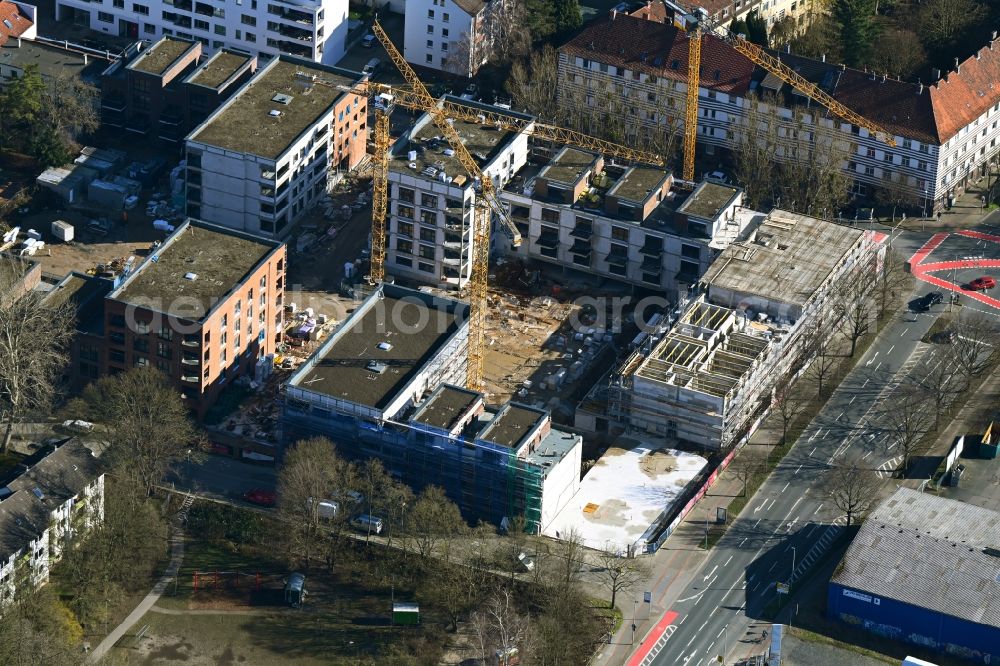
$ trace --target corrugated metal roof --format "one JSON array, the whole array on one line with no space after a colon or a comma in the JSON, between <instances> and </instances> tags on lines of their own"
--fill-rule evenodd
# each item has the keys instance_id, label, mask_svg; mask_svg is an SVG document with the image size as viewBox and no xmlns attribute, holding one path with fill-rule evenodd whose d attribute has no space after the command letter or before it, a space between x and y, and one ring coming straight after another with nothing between
<instances>
[{"instance_id":1,"label":"corrugated metal roof","mask_svg":"<svg viewBox=\"0 0 1000 666\"><path fill-rule=\"evenodd\" d=\"M985 550L1000 548L1000 513L973 505L901 488L873 512L864 523L847 552L832 582L974 622L1000 628L1000 557Z\"/></svg>"}]
</instances>

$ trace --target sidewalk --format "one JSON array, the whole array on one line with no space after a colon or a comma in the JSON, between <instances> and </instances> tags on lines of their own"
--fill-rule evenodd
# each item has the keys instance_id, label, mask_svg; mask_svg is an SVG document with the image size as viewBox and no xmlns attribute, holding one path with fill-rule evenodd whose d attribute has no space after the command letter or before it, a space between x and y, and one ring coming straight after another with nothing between
<instances>
[{"instance_id":1,"label":"sidewalk","mask_svg":"<svg viewBox=\"0 0 1000 666\"><path fill-rule=\"evenodd\" d=\"M168 586L175 578L183 560L184 550L184 543L183 532L181 528L174 528L171 537L171 557L168 565L162 577L151 590L128 616L92 650L88 658L88 663L98 663L118 642L150 609L159 599Z\"/></svg>"},{"instance_id":2,"label":"sidewalk","mask_svg":"<svg viewBox=\"0 0 1000 666\"><path fill-rule=\"evenodd\" d=\"M956 197L953 205L950 210L942 210L940 219L934 214L926 218L918 217L909 217L905 222L901 224L901 228L911 231L929 231L927 232L965 229L979 225L992 211L987 210L983 207L981 196L986 188L987 180L984 176L980 181L972 182L966 191ZM892 225L892 220L883 220L883 224ZM994 183L999 176L993 175Z\"/></svg>"}]
</instances>

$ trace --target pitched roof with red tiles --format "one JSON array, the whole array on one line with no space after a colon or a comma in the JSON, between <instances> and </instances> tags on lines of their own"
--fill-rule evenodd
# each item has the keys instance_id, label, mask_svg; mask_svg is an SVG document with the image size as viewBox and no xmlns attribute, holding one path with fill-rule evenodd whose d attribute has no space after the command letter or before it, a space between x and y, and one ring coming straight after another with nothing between
<instances>
[{"instance_id":1,"label":"pitched roof with red tiles","mask_svg":"<svg viewBox=\"0 0 1000 666\"><path fill-rule=\"evenodd\" d=\"M931 97L927 87L861 71L796 55L774 52L783 62L846 106L890 132L926 143L939 144L939 134L931 104Z\"/></svg>"},{"instance_id":2,"label":"pitched roof with red tiles","mask_svg":"<svg viewBox=\"0 0 1000 666\"><path fill-rule=\"evenodd\" d=\"M21 13L20 9L15 3L4 0L0 0L0 47L4 44L11 38L16 38L20 36L33 25L31 21Z\"/></svg>"},{"instance_id":3,"label":"pitched roof with red tiles","mask_svg":"<svg viewBox=\"0 0 1000 666\"><path fill-rule=\"evenodd\" d=\"M994 40L960 65L957 72L949 72L939 81L929 87L931 100L940 138L943 143L956 135L962 128L968 125L1000 101L1000 40Z\"/></svg>"},{"instance_id":4,"label":"pitched roof with red tiles","mask_svg":"<svg viewBox=\"0 0 1000 666\"><path fill-rule=\"evenodd\" d=\"M634 17L661 23L666 22L672 19L672 14L661 0L647 0L647 2L643 3L637 8L631 11L627 11L628 15Z\"/></svg>"},{"instance_id":5,"label":"pitched roof with red tiles","mask_svg":"<svg viewBox=\"0 0 1000 666\"><path fill-rule=\"evenodd\" d=\"M687 81L688 53L688 38L686 32L671 25L620 14L615 17L609 15L593 22L559 49L561 53L679 81ZM715 36L705 34L703 38L701 64L701 87L735 95L744 95L748 89L755 66L751 61Z\"/></svg>"}]
</instances>

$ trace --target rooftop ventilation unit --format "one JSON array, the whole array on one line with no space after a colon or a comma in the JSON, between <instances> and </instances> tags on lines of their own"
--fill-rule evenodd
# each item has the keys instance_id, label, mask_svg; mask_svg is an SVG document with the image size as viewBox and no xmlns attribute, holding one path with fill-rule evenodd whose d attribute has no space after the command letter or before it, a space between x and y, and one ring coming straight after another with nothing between
<instances>
[{"instance_id":1,"label":"rooftop ventilation unit","mask_svg":"<svg viewBox=\"0 0 1000 666\"><path fill-rule=\"evenodd\" d=\"M269 116L276 118L280 117L283 113L279 110L273 109L269 111Z\"/></svg>"},{"instance_id":2,"label":"rooftop ventilation unit","mask_svg":"<svg viewBox=\"0 0 1000 666\"><path fill-rule=\"evenodd\" d=\"M380 375L386 371L388 366L384 363L376 361L369 361L366 366L367 370L375 374Z\"/></svg>"},{"instance_id":3,"label":"rooftop ventilation unit","mask_svg":"<svg viewBox=\"0 0 1000 666\"><path fill-rule=\"evenodd\" d=\"M393 347L392 343L386 342L381 342L377 344L377 349L384 351L390 351Z\"/></svg>"},{"instance_id":4,"label":"rooftop ventilation unit","mask_svg":"<svg viewBox=\"0 0 1000 666\"><path fill-rule=\"evenodd\" d=\"M292 101L293 97L289 95L281 93L276 93L271 99L275 102L284 105L288 105Z\"/></svg>"},{"instance_id":5,"label":"rooftop ventilation unit","mask_svg":"<svg viewBox=\"0 0 1000 666\"><path fill-rule=\"evenodd\" d=\"M192 272L188 272L184 274L184 278L187 280L193 281L197 279L198 275Z\"/></svg>"}]
</instances>

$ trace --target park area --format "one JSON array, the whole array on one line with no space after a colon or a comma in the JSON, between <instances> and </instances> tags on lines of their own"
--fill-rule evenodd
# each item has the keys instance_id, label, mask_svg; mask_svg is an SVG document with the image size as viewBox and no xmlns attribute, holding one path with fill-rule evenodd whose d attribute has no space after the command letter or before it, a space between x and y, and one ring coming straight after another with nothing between
<instances>
[{"instance_id":1,"label":"park area","mask_svg":"<svg viewBox=\"0 0 1000 666\"><path fill-rule=\"evenodd\" d=\"M413 592L404 580L383 586L374 583L364 559L347 556L333 574L325 565L314 566L305 575L306 600L295 609L284 599L284 585L291 571L262 548L240 548L203 541L189 541L178 579L120 643L113 654L127 664L377 664L393 664L399 656L407 663L439 664L446 638L433 618L422 617L422 625L392 626L392 601L413 601ZM413 655L421 655L419 662L412 662Z\"/></svg>"}]
</instances>

